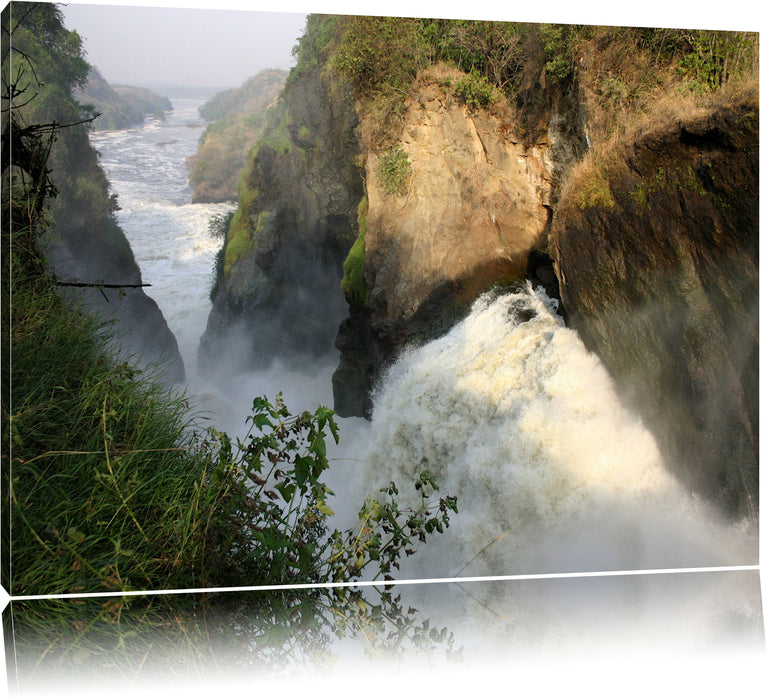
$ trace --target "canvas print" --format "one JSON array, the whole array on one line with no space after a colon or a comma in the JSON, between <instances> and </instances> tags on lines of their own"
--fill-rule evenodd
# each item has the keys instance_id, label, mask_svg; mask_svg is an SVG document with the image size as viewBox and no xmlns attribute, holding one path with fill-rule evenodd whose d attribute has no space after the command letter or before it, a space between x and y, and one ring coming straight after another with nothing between
<instances>
[{"instance_id":1,"label":"canvas print","mask_svg":"<svg viewBox=\"0 0 776 700\"><path fill-rule=\"evenodd\" d=\"M100 674L208 668L203 650L217 645L240 671L327 667L353 644L370 658L422 667L432 658L445 664L511 650L520 659L572 637L577 645L604 649L614 638L645 644L652 626L677 649L725 646L757 651L764 637L759 584L759 144L759 31L419 17L10 2L2 14L3 48L3 586L12 598L4 617L6 639L15 639L13 676L21 688L46 663L75 679L88 668ZM150 638L164 654L141 664Z\"/></svg>"}]
</instances>

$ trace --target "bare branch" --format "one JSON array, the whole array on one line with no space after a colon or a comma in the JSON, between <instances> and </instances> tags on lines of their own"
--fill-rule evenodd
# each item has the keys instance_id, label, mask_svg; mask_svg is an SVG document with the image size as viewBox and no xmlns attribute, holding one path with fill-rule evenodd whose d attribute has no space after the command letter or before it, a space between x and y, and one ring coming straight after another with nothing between
<instances>
[{"instance_id":1,"label":"bare branch","mask_svg":"<svg viewBox=\"0 0 776 700\"><path fill-rule=\"evenodd\" d=\"M54 279L54 284L58 286L62 286L84 288L106 288L111 289L134 288L148 287L153 285L147 283L133 284L114 284L99 282L83 282L69 281L67 282Z\"/></svg>"}]
</instances>

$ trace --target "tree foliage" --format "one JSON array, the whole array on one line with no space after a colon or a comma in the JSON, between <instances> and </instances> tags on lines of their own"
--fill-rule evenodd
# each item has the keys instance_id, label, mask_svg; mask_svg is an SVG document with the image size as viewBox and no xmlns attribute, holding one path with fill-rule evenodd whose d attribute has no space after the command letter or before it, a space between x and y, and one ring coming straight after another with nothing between
<instances>
[{"instance_id":1,"label":"tree foliage","mask_svg":"<svg viewBox=\"0 0 776 700\"><path fill-rule=\"evenodd\" d=\"M79 35L62 27L62 14L56 5L45 3L11 3L3 13L3 32L8 40L3 58L4 106L3 132L11 134L35 125L38 130L45 125L58 132L46 156L50 179L59 196L47 201L48 215L53 226L48 238L63 243L86 259L99 248L102 265L101 275L107 279L117 271L139 274L132 252L115 219L118 206L94 150L89 144L88 131L95 112L78 104L72 96L72 90L85 86L90 68L85 60ZM15 126L11 130L10 113Z\"/></svg>"}]
</instances>

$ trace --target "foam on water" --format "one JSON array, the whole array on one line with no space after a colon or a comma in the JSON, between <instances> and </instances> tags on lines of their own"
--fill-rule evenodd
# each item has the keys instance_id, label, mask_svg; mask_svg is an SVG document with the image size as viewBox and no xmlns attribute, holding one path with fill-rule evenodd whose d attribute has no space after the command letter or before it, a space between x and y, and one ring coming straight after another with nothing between
<instances>
[{"instance_id":1,"label":"foam on water","mask_svg":"<svg viewBox=\"0 0 776 700\"><path fill-rule=\"evenodd\" d=\"M147 291L159 306L178 342L188 379L196 376L196 356L199 339L205 328L210 307L209 293L212 285L214 258L222 242L209 236L208 224L212 216L234 210L235 204L192 204L185 159L196 152L198 139L204 125L198 120L198 100L180 99L173 101L174 109L163 121L147 120L144 125L132 129L92 133L91 141L101 155L101 162L117 195L120 208L117 218L132 248L144 282L151 285Z\"/></svg>"},{"instance_id":2,"label":"foam on water","mask_svg":"<svg viewBox=\"0 0 776 700\"><path fill-rule=\"evenodd\" d=\"M362 493L392 478L407 493L421 469L429 469L438 479L442 492L458 495L460 514L452 520L451 530L402 569L406 575L429 577L607 570L748 564L757 562L756 536L748 523L731 526L679 485L663 463L654 438L618 401L611 379L596 356L587 351L576 332L566 328L543 290L527 290L505 296L479 299L469 317L436 342L406 352L387 373L376 397L370 441L360 479Z\"/></svg>"}]
</instances>

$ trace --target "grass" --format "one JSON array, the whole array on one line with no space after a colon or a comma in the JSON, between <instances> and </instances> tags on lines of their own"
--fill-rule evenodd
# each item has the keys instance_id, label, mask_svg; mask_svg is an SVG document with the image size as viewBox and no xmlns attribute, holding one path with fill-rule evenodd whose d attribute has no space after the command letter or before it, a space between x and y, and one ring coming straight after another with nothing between
<instances>
[{"instance_id":1,"label":"grass","mask_svg":"<svg viewBox=\"0 0 776 700\"><path fill-rule=\"evenodd\" d=\"M312 582L361 578L370 562L387 579L402 557L435 530L441 532L456 509L455 498L428 499L439 486L423 474L416 485L424 500L420 511L400 509L393 483L380 504L369 498L348 531L329 530L328 519L333 513L326 500L332 491L319 479L328 467L326 439L339 437L332 411L323 407L292 416L279 395L273 403L262 396L254 400L250 434L241 441L195 423L184 399L112 357L106 345L112 336L87 316L65 308L55 293L42 284L14 295L15 316L10 340L14 351L11 398L3 395L4 433L11 437L2 461L10 466L7 476L13 538L4 578L11 595L154 590Z\"/></svg>"},{"instance_id":2,"label":"grass","mask_svg":"<svg viewBox=\"0 0 776 700\"><path fill-rule=\"evenodd\" d=\"M395 146L384 151L379 158L377 176L381 185L389 195L400 196L407 193L409 186L408 182L411 172L411 167L406 152L399 146Z\"/></svg>"},{"instance_id":3,"label":"grass","mask_svg":"<svg viewBox=\"0 0 776 700\"><path fill-rule=\"evenodd\" d=\"M114 360L108 346L110 334L87 316L65 309L54 292L39 289L14 295L14 309L24 310L13 326L12 406L4 406L3 417L11 435L9 485L13 537L9 575L12 594L47 594L83 591L183 587L201 582L206 506L215 494L208 492L209 458L198 448L184 399L152 381L140 381L137 369Z\"/></svg>"},{"instance_id":4,"label":"grass","mask_svg":"<svg viewBox=\"0 0 776 700\"><path fill-rule=\"evenodd\" d=\"M319 479L328 467L326 440L339 437L332 411L323 407L292 416L279 396L272 402L262 396L254 400L249 434L240 441L198 423L185 399L111 354L111 329L64 305L44 277L16 284L11 332L3 335L3 354L14 358L10 392L3 394L5 485L12 535L3 571L4 582L12 596L222 587L362 579L369 564L386 580L405 554L434 531L442 532L456 506L454 498L429 499L438 486L423 474L415 487L422 495L421 511L399 508L393 483L379 502L368 498L351 529L340 532L329 528L328 487Z\"/></svg>"}]
</instances>

